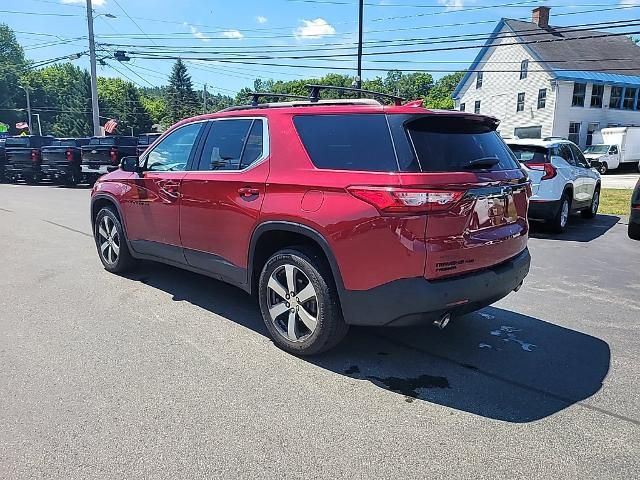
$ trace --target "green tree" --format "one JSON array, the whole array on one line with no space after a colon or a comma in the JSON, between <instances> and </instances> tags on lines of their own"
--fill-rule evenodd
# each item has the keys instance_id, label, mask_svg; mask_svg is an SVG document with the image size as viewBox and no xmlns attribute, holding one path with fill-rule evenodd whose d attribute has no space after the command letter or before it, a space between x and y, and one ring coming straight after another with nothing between
<instances>
[{"instance_id":1,"label":"green tree","mask_svg":"<svg viewBox=\"0 0 640 480\"><path fill-rule=\"evenodd\" d=\"M179 58L174 65L165 95L168 113L168 118L170 123L174 123L184 118L192 116L200 111L200 103L193 89L192 81L185 65Z\"/></svg>"},{"instance_id":2,"label":"green tree","mask_svg":"<svg viewBox=\"0 0 640 480\"><path fill-rule=\"evenodd\" d=\"M117 78L98 78L98 95L99 99L101 116L112 118L117 118L119 122L117 133L127 135L131 135L131 127L134 135L151 131L153 123L151 117L142 102L139 90L130 82Z\"/></svg>"},{"instance_id":3,"label":"green tree","mask_svg":"<svg viewBox=\"0 0 640 480\"><path fill-rule=\"evenodd\" d=\"M27 64L22 47L18 43L14 33L7 25L0 23L0 121L3 121L12 127L18 119L23 120L26 118L26 114L16 110L16 108L24 108L25 104L24 95L23 91L18 87L21 75L23 75L27 68Z\"/></svg>"},{"instance_id":4,"label":"green tree","mask_svg":"<svg viewBox=\"0 0 640 480\"><path fill-rule=\"evenodd\" d=\"M429 92L425 99L425 105L427 108L450 109L454 108L454 102L451 95L464 75L464 72L457 72L452 74L446 75L436 81L433 87Z\"/></svg>"}]
</instances>

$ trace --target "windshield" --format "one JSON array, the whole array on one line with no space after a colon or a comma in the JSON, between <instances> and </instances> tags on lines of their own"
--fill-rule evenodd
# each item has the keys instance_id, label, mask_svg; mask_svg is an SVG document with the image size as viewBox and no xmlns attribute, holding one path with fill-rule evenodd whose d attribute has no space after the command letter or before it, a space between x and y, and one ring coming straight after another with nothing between
<instances>
[{"instance_id":1,"label":"windshield","mask_svg":"<svg viewBox=\"0 0 640 480\"><path fill-rule=\"evenodd\" d=\"M27 137L19 137L15 138L7 138L6 141L6 147L28 147L29 145L29 138Z\"/></svg>"},{"instance_id":2,"label":"windshield","mask_svg":"<svg viewBox=\"0 0 640 480\"><path fill-rule=\"evenodd\" d=\"M92 145L114 145L115 143L115 139L111 137L99 137L95 138L91 138L89 144Z\"/></svg>"},{"instance_id":3,"label":"windshield","mask_svg":"<svg viewBox=\"0 0 640 480\"><path fill-rule=\"evenodd\" d=\"M523 163L546 163L550 162L548 151L546 147L531 145L524 145L510 144L509 146L517 159Z\"/></svg>"},{"instance_id":4,"label":"windshield","mask_svg":"<svg viewBox=\"0 0 640 480\"><path fill-rule=\"evenodd\" d=\"M605 154L609 151L610 145L591 145L593 146L588 146L584 151L585 154Z\"/></svg>"}]
</instances>

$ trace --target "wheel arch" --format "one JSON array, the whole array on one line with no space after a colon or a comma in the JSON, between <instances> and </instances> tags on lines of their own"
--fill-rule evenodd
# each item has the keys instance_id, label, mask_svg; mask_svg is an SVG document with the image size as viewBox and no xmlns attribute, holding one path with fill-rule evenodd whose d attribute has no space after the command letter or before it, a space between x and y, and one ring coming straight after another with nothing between
<instances>
[{"instance_id":1,"label":"wheel arch","mask_svg":"<svg viewBox=\"0 0 640 480\"><path fill-rule=\"evenodd\" d=\"M300 244L300 240L317 247L324 255L331 270L340 298L344 287L339 267L327 240L316 230L306 225L294 222L282 221L267 221L257 226L252 235L249 247L247 289L248 293L255 293L255 286L263 266L270 255L283 247Z\"/></svg>"},{"instance_id":2,"label":"wheel arch","mask_svg":"<svg viewBox=\"0 0 640 480\"><path fill-rule=\"evenodd\" d=\"M95 220L99 211L103 208L108 207L114 207L119 218L121 223L122 227L126 235L126 228L124 219L121 208L116 199L112 196L108 194L100 193L102 194L97 194L92 197L90 209L92 232L95 227Z\"/></svg>"}]
</instances>

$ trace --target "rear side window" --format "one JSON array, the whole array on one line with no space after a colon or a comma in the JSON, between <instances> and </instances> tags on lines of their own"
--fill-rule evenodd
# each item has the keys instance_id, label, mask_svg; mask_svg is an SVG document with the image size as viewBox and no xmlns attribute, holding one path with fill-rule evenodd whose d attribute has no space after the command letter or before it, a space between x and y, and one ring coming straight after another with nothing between
<instances>
[{"instance_id":1,"label":"rear side window","mask_svg":"<svg viewBox=\"0 0 640 480\"><path fill-rule=\"evenodd\" d=\"M240 161L242 156L245 143L249 135L249 131L254 121L250 119L233 119L231 120L223 120L213 121L199 163L197 170L202 171L214 171L237 170L240 168Z\"/></svg>"},{"instance_id":2,"label":"rear side window","mask_svg":"<svg viewBox=\"0 0 640 480\"><path fill-rule=\"evenodd\" d=\"M350 114L348 115L320 115L298 116L294 117L294 125L313 164L319 169L394 172L399 170L386 116L382 114Z\"/></svg>"},{"instance_id":3,"label":"rear side window","mask_svg":"<svg viewBox=\"0 0 640 480\"><path fill-rule=\"evenodd\" d=\"M549 163L550 161L548 149L542 146L528 145L515 145L511 144L510 148L518 160L523 163Z\"/></svg>"},{"instance_id":4,"label":"rear side window","mask_svg":"<svg viewBox=\"0 0 640 480\"><path fill-rule=\"evenodd\" d=\"M485 160L496 161L494 165L487 168L493 171L500 170L518 169L519 166L510 150L504 143L492 126L480 121L461 118L451 118L431 116L417 119L406 124L406 130L411 140L423 172L435 172L466 171L475 163Z\"/></svg>"}]
</instances>

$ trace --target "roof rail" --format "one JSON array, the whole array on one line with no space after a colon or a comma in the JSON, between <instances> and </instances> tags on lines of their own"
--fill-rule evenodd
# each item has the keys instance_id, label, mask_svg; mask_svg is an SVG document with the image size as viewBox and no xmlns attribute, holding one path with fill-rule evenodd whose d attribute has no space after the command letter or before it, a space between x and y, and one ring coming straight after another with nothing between
<instances>
[{"instance_id":1,"label":"roof rail","mask_svg":"<svg viewBox=\"0 0 640 480\"><path fill-rule=\"evenodd\" d=\"M314 102L310 101L307 97L303 97L304 100L288 102L262 103L257 105L246 105L232 106L219 111L216 113L254 109L278 108L293 107L308 107L334 105L342 105L381 106L380 102L373 99L333 99L321 100Z\"/></svg>"},{"instance_id":2,"label":"roof rail","mask_svg":"<svg viewBox=\"0 0 640 480\"><path fill-rule=\"evenodd\" d=\"M393 100L396 106L400 106L405 99L405 98L393 95L373 91L356 88L327 85L308 84L304 87L310 89L309 100L316 103L320 98L320 92L323 90L332 90L348 92L353 92L368 95L375 97L389 99Z\"/></svg>"},{"instance_id":3,"label":"roof rail","mask_svg":"<svg viewBox=\"0 0 640 480\"><path fill-rule=\"evenodd\" d=\"M252 92L247 95L251 95L251 105L255 107L259 104L258 100L262 97L284 98L295 99L302 99L306 100L309 98L305 96L286 94L277 93L261 92Z\"/></svg>"}]
</instances>

